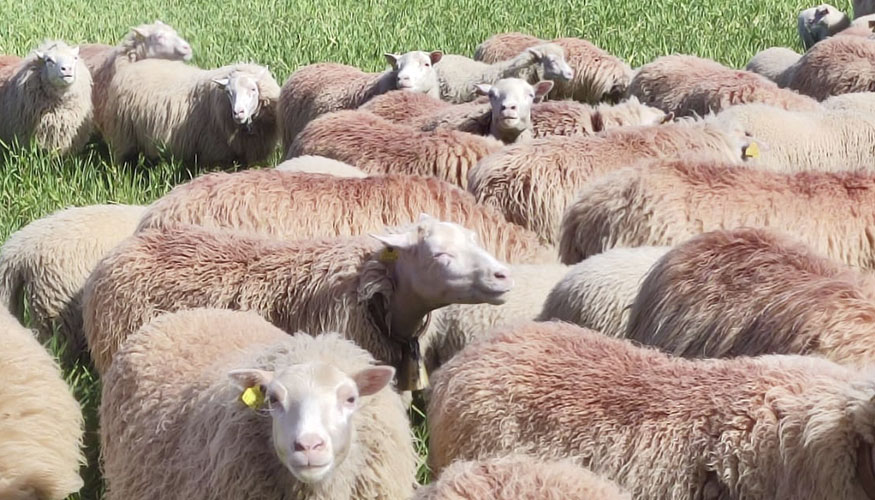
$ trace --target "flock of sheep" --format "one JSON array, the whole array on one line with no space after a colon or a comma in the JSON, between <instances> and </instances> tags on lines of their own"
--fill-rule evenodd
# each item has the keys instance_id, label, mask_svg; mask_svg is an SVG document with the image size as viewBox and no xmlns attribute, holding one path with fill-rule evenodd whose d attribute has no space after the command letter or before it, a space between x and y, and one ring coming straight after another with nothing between
<instances>
[{"instance_id":1,"label":"flock of sheep","mask_svg":"<svg viewBox=\"0 0 875 500\"><path fill-rule=\"evenodd\" d=\"M172 28L160 22L136 27L115 47L47 42L25 58L0 55L0 142L27 143L61 154L75 154L99 136L118 159L170 157L197 165L263 165L280 143L286 160L275 167L197 176L148 206L103 205L69 208L32 222L9 237L0 250L0 378L0 499L61 499L81 486L83 415L42 342L59 331L69 356L90 359L103 382L100 411L101 466L110 499L200 498L393 499L875 499L875 340L875 84L874 3L855 2L855 22L826 4L801 12L798 25L806 54L775 47L759 52L743 72L695 56L667 55L635 69L581 38L542 40L519 33L496 34L479 45L474 58L421 51L385 55L391 68L376 74L329 62L299 68L281 88L265 67L241 63L207 71L186 63L193 50ZM424 390L428 404L430 486L416 484L418 462L407 412L412 391ZM20 324L27 303L35 333Z\"/></svg>"}]
</instances>

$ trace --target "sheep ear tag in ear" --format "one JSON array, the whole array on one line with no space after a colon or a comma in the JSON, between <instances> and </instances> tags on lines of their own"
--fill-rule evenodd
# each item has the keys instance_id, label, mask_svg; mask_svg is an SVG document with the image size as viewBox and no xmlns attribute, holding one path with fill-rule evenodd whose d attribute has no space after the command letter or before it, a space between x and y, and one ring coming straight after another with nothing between
<instances>
[{"instance_id":1,"label":"sheep ear tag in ear","mask_svg":"<svg viewBox=\"0 0 875 500\"><path fill-rule=\"evenodd\" d=\"M398 249L390 247L386 247L381 251L379 258L380 261L386 263L392 263L397 261L399 257Z\"/></svg>"},{"instance_id":2,"label":"sheep ear tag in ear","mask_svg":"<svg viewBox=\"0 0 875 500\"><path fill-rule=\"evenodd\" d=\"M241 402L252 410L258 410L264 405L265 398L260 386L256 385L245 389L241 394L240 397Z\"/></svg>"},{"instance_id":3,"label":"sheep ear tag in ear","mask_svg":"<svg viewBox=\"0 0 875 500\"><path fill-rule=\"evenodd\" d=\"M744 149L743 153L744 157L749 158L758 158L760 155L760 150L758 145L756 142L752 142Z\"/></svg>"}]
</instances>

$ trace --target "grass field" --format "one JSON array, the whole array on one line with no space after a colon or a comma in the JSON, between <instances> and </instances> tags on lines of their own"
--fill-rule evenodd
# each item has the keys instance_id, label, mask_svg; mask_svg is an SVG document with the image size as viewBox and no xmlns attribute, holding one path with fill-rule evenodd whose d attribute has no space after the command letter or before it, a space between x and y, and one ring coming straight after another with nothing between
<instances>
[{"instance_id":1,"label":"grass field","mask_svg":"<svg viewBox=\"0 0 875 500\"><path fill-rule=\"evenodd\" d=\"M509 0L489 11L486 3L470 0L357 0L301 0L242 2L146 0L113 1L0 0L0 54L25 54L45 38L60 38L72 43L93 42L115 43L133 25L160 19L174 26L194 46L194 64L208 68L239 61L251 61L269 66L280 83L298 66L321 61L337 61L376 71L386 67L381 53L419 49L471 55L477 43L495 32L518 30L549 38L562 35L583 37L638 66L662 54L678 52L713 58L725 64L740 67L759 49L779 45L800 49L795 27L796 12L815 3L801 0L576 0ZM62 160L28 150L11 152L0 160L0 235L2 239L26 223L64 207L101 203L147 203L196 173L165 163L148 169L112 164L103 146L93 145L81 156ZM65 366L69 379L85 409L91 431L97 426L94 417L100 392L96 379L85 366ZM96 456L94 433L89 434L90 465L81 499L99 499L103 488L93 461ZM835 6L849 12L850 0L844 0Z\"/></svg>"}]
</instances>

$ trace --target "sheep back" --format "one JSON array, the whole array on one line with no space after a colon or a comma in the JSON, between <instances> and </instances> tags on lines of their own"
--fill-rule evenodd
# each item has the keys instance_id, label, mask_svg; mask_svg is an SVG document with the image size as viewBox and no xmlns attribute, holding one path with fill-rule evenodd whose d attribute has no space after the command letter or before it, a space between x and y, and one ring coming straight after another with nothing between
<instances>
[{"instance_id":1,"label":"sheep back","mask_svg":"<svg viewBox=\"0 0 875 500\"><path fill-rule=\"evenodd\" d=\"M818 100L823 100L833 95L855 92L867 92L875 90L875 40L856 36L835 36L827 39L817 44L802 56L799 61L788 69L784 81L787 87Z\"/></svg>"}]
</instances>

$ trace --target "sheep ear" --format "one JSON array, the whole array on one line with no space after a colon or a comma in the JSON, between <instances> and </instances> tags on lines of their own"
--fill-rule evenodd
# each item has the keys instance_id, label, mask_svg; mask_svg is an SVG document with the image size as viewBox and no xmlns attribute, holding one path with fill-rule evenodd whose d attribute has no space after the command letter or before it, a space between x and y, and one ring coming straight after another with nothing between
<instances>
[{"instance_id":1,"label":"sheep ear","mask_svg":"<svg viewBox=\"0 0 875 500\"><path fill-rule=\"evenodd\" d=\"M871 30L875 30L875 20L872 20L868 21L868 28Z\"/></svg>"},{"instance_id":2,"label":"sheep ear","mask_svg":"<svg viewBox=\"0 0 875 500\"><path fill-rule=\"evenodd\" d=\"M553 88L554 82L547 80L545 81L541 81L536 84L535 89L535 99L540 98L546 95Z\"/></svg>"},{"instance_id":3,"label":"sheep ear","mask_svg":"<svg viewBox=\"0 0 875 500\"><path fill-rule=\"evenodd\" d=\"M543 56L543 52L539 49L535 47L532 47L527 49L528 52L537 59L539 60L544 57Z\"/></svg>"},{"instance_id":4,"label":"sheep ear","mask_svg":"<svg viewBox=\"0 0 875 500\"><path fill-rule=\"evenodd\" d=\"M399 54L388 53L384 53L384 57L385 57L387 62L394 68L396 68L398 63L398 61L401 57L401 55Z\"/></svg>"},{"instance_id":5,"label":"sheep ear","mask_svg":"<svg viewBox=\"0 0 875 500\"><path fill-rule=\"evenodd\" d=\"M488 96L492 88L492 85L488 84L475 84L474 87L475 91L478 95L487 96Z\"/></svg>"},{"instance_id":6,"label":"sheep ear","mask_svg":"<svg viewBox=\"0 0 875 500\"><path fill-rule=\"evenodd\" d=\"M675 116L675 114L673 111L666 114L660 123L663 124L668 123L674 120Z\"/></svg>"},{"instance_id":7,"label":"sheep ear","mask_svg":"<svg viewBox=\"0 0 875 500\"><path fill-rule=\"evenodd\" d=\"M35 53L34 53L37 59L41 61L45 61L46 59L46 53L43 51L35 51Z\"/></svg>"},{"instance_id":8,"label":"sheep ear","mask_svg":"<svg viewBox=\"0 0 875 500\"><path fill-rule=\"evenodd\" d=\"M78 56L80 52L80 50L79 46L76 46L72 48L71 51L73 54L73 55Z\"/></svg>"},{"instance_id":9,"label":"sheep ear","mask_svg":"<svg viewBox=\"0 0 875 500\"><path fill-rule=\"evenodd\" d=\"M405 249L414 246L410 233L405 232L405 233L383 235L371 234L368 235L384 244L387 248L392 249L398 248Z\"/></svg>"},{"instance_id":10,"label":"sheep ear","mask_svg":"<svg viewBox=\"0 0 875 500\"><path fill-rule=\"evenodd\" d=\"M441 51L432 51L429 55L431 63L433 64L437 64L441 60L443 56L443 52Z\"/></svg>"},{"instance_id":11,"label":"sheep ear","mask_svg":"<svg viewBox=\"0 0 875 500\"><path fill-rule=\"evenodd\" d=\"M146 30L139 27L134 27L133 26L132 31L139 40L142 40L148 37L149 33Z\"/></svg>"},{"instance_id":12,"label":"sheep ear","mask_svg":"<svg viewBox=\"0 0 875 500\"><path fill-rule=\"evenodd\" d=\"M230 84L230 79L227 77L223 78L216 78L212 80L213 82L214 83L222 87L226 87Z\"/></svg>"},{"instance_id":13,"label":"sheep ear","mask_svg":"<svg viewBox=\"0 0 875 500\"><path fill-rule=\"evenodd\" d=\"M388 385L392 379L395 373L395 369L390 366L381 365L364 369L353 375L352 377L358 389L360 396L367 396L372 395L378 392Z\"/></svg>"},{"instance_id":14,"label":"sheep ear","mask_svg":"<svg viewBox=\"0 0 875 500\"><path fill-rule=\"evenodd\" d=\"M267 387L274 378L274 374L275 373L257 369L239 369L228 372L229 378L241 389L246 389L252 387Z\"/></svg>"}]
</instances>

